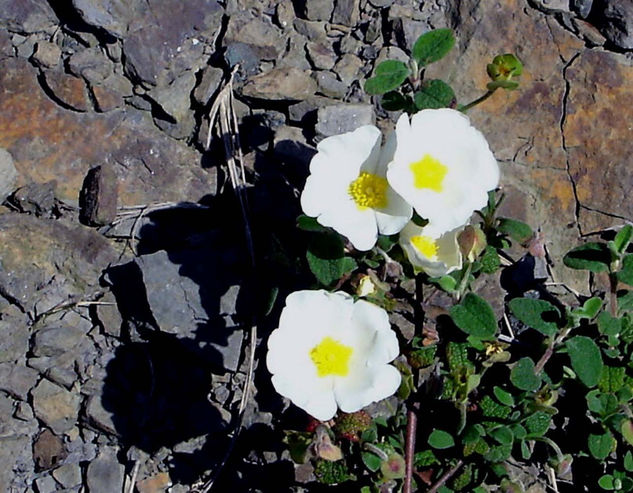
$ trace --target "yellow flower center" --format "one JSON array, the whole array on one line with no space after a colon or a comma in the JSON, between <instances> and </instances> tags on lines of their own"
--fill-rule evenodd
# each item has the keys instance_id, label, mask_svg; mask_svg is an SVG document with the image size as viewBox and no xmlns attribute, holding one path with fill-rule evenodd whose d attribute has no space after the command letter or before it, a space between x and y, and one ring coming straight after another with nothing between
<instances>
[{"instance_id":1,"label":"yellow flower center","mask_svg":"<svg viewBox=\"0 0 633 493\"><path fill-rule=\"evenodd\" d=\"M411 242L416 249L424 256L429 259L434 259L437 255L438 247L434 239L428 236L420 235L411 237Z\"/></svg>"},{"instance_id":2,"label":"yellow flower center","mask_svg":"<svg viewBox=\"0 0 633 493\"><path fill-rule=\"evenodd\" d=\"M443 181L446 174L447 174L448 168L439 161L428 154L426 154L420 160L410 164L410 168L413 174L414 180L414 186L417 188L427 188L437 192L441 192L443 188Z\"/></svg>"},{"instance_id":3,"label":"yellow flower center","mask_svg":"<svg viewBox=\"0 0 633 493\"><path fill-rule=\"evenodd\" d=\"M357 205L359 209L374 208L384 208L387 204L387 200L386 193L388 184L386 179L374 174L366 172L361 172L358 178L351 183L349 187L349 193Z\"/></svg>"},{"instance_id":4,"label":"yellow flower center","mask_svg":"<svg viewBox=\"0 0 633 493\"><path fill-rule=\"evenodd\" d=\"M324 377L329 375L346 376L349 371L349 361L353 351L352 347L347 346L326 335L321 342L310 350L310 357L316 367L318 377Z\"/></svg>"}]
</instances>

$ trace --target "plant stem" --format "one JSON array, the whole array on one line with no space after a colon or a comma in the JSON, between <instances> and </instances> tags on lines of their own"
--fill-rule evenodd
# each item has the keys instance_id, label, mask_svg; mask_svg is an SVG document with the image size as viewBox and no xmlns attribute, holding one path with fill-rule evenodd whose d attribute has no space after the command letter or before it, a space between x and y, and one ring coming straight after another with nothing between
<instances>
[{"instance_id":1,"label":"plant stem","mask_svg":"<svg viewBox=\"0 0 633 493\"><path fill-rule=\"evenodd\" d=\"M549 445L555 452L557 456L557 458L559 462L563 460L564 460L564 455L561 450L559 446L552 440L547 437L543 436L541 437L533 437L532 439L536 441L541 441Z\"/></svg>"},{"instance_id":2,"label":"plant stem","mask_svg":"<svg viewBox=\"0 0 633 493\"><path fill-rule=\"evenodd\" d=\"M543 369L545 365L554 353L554 348L564 340L571 330L571 328L566 328L562 333L551 341L548 347L545 352L536 364L534 370L535 374L538 375Z\"/></svg>"},{"instance_id":3,"label":"plant stem","mask_svg":"<svg viewBox=\"0 0 633 493\"><path fill-rule=\"evenodd\" d=\"M460 112L466 112L473 107L483 102L489 98L494 92L489 90L480 97L465 105L463 105L458 108Z\"/></svg>"},{"instance_id":4,"label":"plant stem","mask_svg":"<svg viewBox=\"0 0 633 493\"><path fill-rule=\"evenodd\" d=\"M452 468L442 475L434 485L429 489L427 493L436 493L438 489L444 485L459 469L463 464L463 460L460 459Z\"/></svg>"},{"instance_id":5,"label":"plant stem","mask_svg":"<svg viewBox=\"0 0 633 493\"><path fill-rule=\"evenodd\" d=\"M472 270L472 262L468 262L466 270L460 282L456 295L458 301L461 299L468 285L469 278Z\"/></svg>"},{"instance_id":6,"label":"plant stem","mask_svg":"<svg viewBox=\"0 0 633 493\"><path fill-rule=\"evenodd\" d=\"M609 283L610 287L609 296L609 306L610 312L613 317L617 317L617 287L618 281L617 276L615 272L609 272Z\"/></svg>"},{"instance_id":7,"label":"plant stem","mask_svg":"<svg viewBox=\"0 0 633 493\"><path fill-rule=\"evenodd\" d=\"M417 427L417 416L416 412L419 406L419 403L414 403L408 411L407 414L407 425L405 441L405 476L403 488L403 493L411 493L412 489L413 461L415 453L415 447Z\"/></svg>"}]
</instances>

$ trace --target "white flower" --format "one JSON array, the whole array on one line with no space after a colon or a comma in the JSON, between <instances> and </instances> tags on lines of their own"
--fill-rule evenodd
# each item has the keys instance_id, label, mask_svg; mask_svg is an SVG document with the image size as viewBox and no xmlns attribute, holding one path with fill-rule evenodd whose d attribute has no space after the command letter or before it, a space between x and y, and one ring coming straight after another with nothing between
<instances>
[{"instance_id":1,"label":"white flower","mask_svg":"<svg viewBox=\"0 0 633 493\"><path fill-rule=\"evenodd\" d=\"M423 271L431 277L439 277L447 274L462 267L462 256L457 239L464 226L445 232L430 223L423 228L411 222L400 233L399 242L414 267L417 271Z\"/></svg>"},{"instance_id":2,"label":"white flower","mask_svg":"<svg viewBox=\"0 0 633 493\"><path fill-rule=\"evenodd\" d=\"M363 300L354 302L351 296L342 292L330 293L324 290L314 291L305 290L295 292L289 295L281 315L278 328L273 331L268 341L267 366L272 375L272 383L277 391L314 417L323 421L331 419L335 414L338 406L343 412L354 412L374 402L392 395L398 389L401 379L399 371L388 363L399 355L398 339L390 326L387 313L384 309Z\"/></svg>"},{"instance_id":3,"label":"white flower","mask_svg":"<svg viewBox=\"0 0 633 493\"><path fill-rule=\"evenodd\" d=\"M395 139L389 140L381 151L381 133L379 129L368 124L351 132L326 138L317 145L317 152L310 164L310 175L307 180L301 198L302 209L306 215L316 218L321 225L331 227L339 233L347 237L357 250L370 250L375 244L378 233L389 235L398 233L411 217L412 209L388 184L386 177L386 168L393 155Z\"/></svg>"},{"instance_id":4,"label":"white flower","mask_svg":"<svg viewBox=\"0 0 633 493\"><path fill-rule=\"evenodd\" d=\"M430 109L420 111L412 116L410 121L408 115L402 115L396 123L396 147L392 162L388 166L387 177L390 185L424 218L441 230L448 231L466 223L474 211L483 208L487 201L487 193L499 184L499 166L483 135L471 125L468 118L460 112L452 109Z\"/></svg>"}]
</instances>

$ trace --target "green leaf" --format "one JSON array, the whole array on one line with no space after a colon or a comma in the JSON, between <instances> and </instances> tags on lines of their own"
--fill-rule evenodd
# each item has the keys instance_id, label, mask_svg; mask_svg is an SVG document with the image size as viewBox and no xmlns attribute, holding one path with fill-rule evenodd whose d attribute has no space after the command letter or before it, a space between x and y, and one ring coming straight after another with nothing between
<instances>
[{"instance_id":1,"label":"green leaf","mask_svg":"<svg viewBox=\"0 0 633 493\"><path fill-rule=\"evenodd\" d=\"M608 416L617 410L618 406L618 399L613 393L603 393L597 390L589 391L586 396L587 406L590 411L601 416Z\"/></svg>"},{"instance_id":2,"label":"green leaf","mask_svg":"<svg viewBox=\"0 0 633 493\"><path fill-rule=\"evenodd\" d=\"M510 456L512 449L512 443L494 446L490 448L490 449L484 456L485 459L491 462L501 462L507 460Z\"/></svg>"},{"instance_id":3,"label":"green leaf","mask_svg":"<svg viewBox=\"0 0 633 493\"><path fill-rule=\"evenodd\" d=\"M617 292L617 297L618 307L619 311L629 311L633 310L633 291L627 290L621 290Z\"/></svg>"},{"instance_id":4,"label":"green leaf","mask_svg":"<svg viewBox=\"0 0 633 493\"><path fill-rule=\"evenodd\" d=\"M417 63L421 67L425 66L442 58L451 50L455 42L455 38L451 29L445 28L430 31L421 35L414 44L412 50L412 57Z\"/></svg>"},{"instance_id":5,"label":"green leaf","mask_svg":"<svg viewBox=\"0 0 633 493\"><path fill-rule=\"evenodd\" d=\"M429 449L424 451L416 452L414 456L414 464L416 468L420 468L427 467L434 464L439 462L435 455L433 451Z\"/></svg>"},{"instance_id":6,"label":"green leaf","mask_svg":"<svg viewBox=\"0 0 633 493\"><path fill-rule=\"evenodd\" d=\"M490 430L488 434L499 443L503 445L506 444L511 444L514 440L514 436L511 429L504 425L496 428L492 430Z\"/></svg>"},{"instance_id":7,"label":"green leaf","mask_svg":"<svg viewBox=\"0 0 633 493\"><path fill-rule=\"evenodd\" d=\"M514 76L521 76L523 69L523 63L513 54L509 53L495 56L491 64L487 64L487 72L490 78L494 80L504 79L506 80Z\"/></svg>"},{"instance_id":8,"label":"green leaf","mask_svg":"<svg viewBox=\"0 0 633 493\"><path fill-rule=\"evenodd\" d=\"M564 264L568 267L579 270L588 270L595 273L608 271L611 260L611 255L607 246L603 243L587 243L573 249L566 254L563 259Z\"/></svg>"},{"instance_id":9,"label":"green leaf","mask_svg":"<svg viewBox=\"0 0 633 493\"><path fill-rule=\"evenodd\" d=\"M415 93L414 98L415 105L418 110L427 109L435 109L451 107L455 100L455 95L453 89L443 81L438 79L433 79L425 82L419 91Z\"/></svg>"},{"instance_id":10,"label":"green leaf","mask_svg":"<svg viewBox=\"0 0 633 493\"><path fill-rule=\"evenodd\" d=\"M614 477L610 474L606 474L602 476L598 479L598 484L602 489L610 491L615 489L614 481Z\"/></svg>"},{"instance_id":11,"label":"green leaf","mask_svg":"<svg viewBox=\"0 0 633 493\"><path fill-rule=\"evenodd\" d=\"M509 301L509 306L515 317L525 324L548 336L554 335L558 329L557 321L560 320L560 314L556 307L547 301L537 299L525 298L516 298Z\"/></svg>"},{"instance_id":12,"label":"green leaf","mask_svg":"<svg viewBox=\"0 0 633 493\"><path fill-rule=\"evenodd\" d=\"M521 441L521 455L524 460L528 460L531 457L532 453L527 442L525 441Z\"/></svg>"},{"instance_id":13,"label":"green leaf","mask_svg":"<svg viewBox=\"0 0 633 493\"><path fill-rule=\"evenodd\" d=\"M345 274L355 269L358 266L353 258L344 256L344 247L342 238L336 233L321 234L314 235L308 245L306 256L310 269L320 283L325 286L330 286L336 282Z\"/></svg>"},{"instance_id":14,"label":"green leaf","mask_svg":"<svg viewBox=\"0 0 633 493\"><path fill-rule=\"evenodd\" d=\"M633 422L629 419L624 419L620 425L620 431L622 435L625 440L629 445L633 445Z\"/></svg>"},{"instance_id":15,"label":"green leaf","mask_svg":"<svg viewBox=\"0 0 633 493\"><path fill-rule=\"evenodd\" d=\"M437 279L437 284L445 291L449 293L453 293L457 287L457 280L453 277L449 275L445 275Z\"/></svg>"},{"instance_id":16,"label":"green leaf","mask_svg":"<svg viewBox=\"0 0 633 493\"><path fill-rule=\"evenodd\" d=\"M592 387L598 384L603 367L603 363L600 350L593 340L585 336L576 336L564 342L566 346L571 362L572 368L582 382L588 387Z\"/></svg>"},{"instance_id":17,"label":"green leaf","mask_svg":"<svg viewBox=\"0 0 633 493\"><path fill-rule=\"evenodd\" d=\"M494 386L493 390L494 394L501 403L508 406L514 406L515 402L514 403L514 398L511 393L508 392L497 386Z\"/></svg>"},{"instance_id":18,"label":"green leaf","mask_svg":"<svg viewBox=\"0 0 633 493\"><path fill-rule=\"evenodd\" d=\"M633 454L630 450L628 451L627 451L624 457L624 461L623 463L625 470L630 472L633 471Z\"/></svg>"},{"instance_id":19,"label":"green leaf","mask_svg":"<svg viewBox=\"0 0 633 493\"><path fill-rule=\"evenodd\" d=\"M617 392L624 386L625 378L625 367L619 367L607 366L605 365L602 370L598 384L598 388L603 392Z\"/></svg>"},{"instance_id":20,"label":"green leaf","mask_svg":"<svg viewBox=\"0 0 633 493\"><path fill-rule=\"evenodd\" d=\"M525 422L525 426L528 432L528 437L538 437L542 436L546 433L550 426L551 420L551 415L543 411L537 411L528 417Z\"/></svg>"},{"instance_id":21,"label":"green leaf","mask_svg":"<svg viewBox=\"0 0 633 493\"><path fill-rule=\"evenodd\" d=\"M312 443L314 438L312 433L292 431L287 431L283 440L288 446L288 448L291 458L295 463L302 464L306 462L308 457L307 456L308 449Z\"/></svg>"},{"instance_id":22,"label":"green leaf","mask_svg":"<svg viewBox=\"0 0 633 493\"><path fill-rule=\"evenodd\" d=\"M633 226L627 224L619 230L614 239L614 246L617 252L621 254L626 250L630 243L633 236Z\"/></svg>"},{"instance_id":23,"label":"green leaf","mask_svg":"<svg viewBox=\"0 0 633 493\"><path fill-rule=\"evenodd\" d=\"M396 60L386 60L379 64L376 68L373 76L366 81L364 87L366 92L371 95L383 94L396 89L404 82L411 72L408 67L404 62Z\"/></svg>"},{"instance_id":24,"label":"green leaf","mask_svg":"<svg viewBox=\"0 0 633 493\"><path fill-rule=\"evenodd\" d=\"M317 218L311 217L305 215L301 215L297 217L297 227L305 231L316 232L322 232L327 231L327 228L318 223Z\"/></svg>"},{"instance_id":25,"label":"green leaf","mask_svg":"<svg viewBox=\"0 0 633 493\"><path fill-rule=\"evenodd\" d=\"M576 316L581 318L592 319L597 315L599 311L602 306L603 302L599 297L593 297L586 300L581 308L576 309L572 311L572 314Z\"/></svg>"},{"instance_id":26,"label":"green leaf","mask_svg":"<svg viewBox=\"0 0 633 493\"><path fill-rule=\"evenodd\" d=\"M533 236L532 228L527 224L518 220L500 217L498 220L497 230L502 233L506 234L521 244L527 243Z\"/></svg>"},{"instance_id":27,"label":"green leaf","mask_svg":"<svg viewBox=\"0 0 633 493\"><path fill-rule=\"evenodd\" d=\"M472 363L468 358L468 344L464 343L459 343L451 341L446 345L446 355L449 366L450 373L459 373L474 369Z\"/></svg>"},{"instance_id":28,"label":"green leaf","mask_svg":"<svg viewBox=\"0 0 633 493\"><path fill-rule=\"evenodd\" d=\"M531 358L525 357L517 361L511 372L510 379L513 384L514 385L521 390L530 391L536 390L540 387L541 381L540 377L535 374L535 365Z\"/></svg>"},{"instance_id":29,"label":"green leaf","mask_svg":"<svg viewBox=\"0 0 633 493\"><path fill-rule=\"evenodd\" d=\"M379 470L382 463L382 459L376 455L370 452L366 451L361 451L361 458L366 467L372 472L375 472Z\"/></svg>"},{"instance_id":30,"label":"green leaf","mask_svg":"<svg viewBox=\"0 0 633 493\"><path fill-rule=\"evenodd\" d=\"M618 336L622 328L622 320L618 318L614 317L609 313L607 311L603 311L597 318L598 325L598 329L600 333L610 337L614 337Z\"/></svg>"},{"instance_id":31,"label":"green leaf","mask_svg":"<svg viewBox=\"0 0 633 493\"><path fill-rule=\"evenodd\" d=\"M482 411L482 414L486 417L498 419L504 419L508 417L511 412L511 408L505 405L500 404L496 402L490 397L485 395L480 402L480 407Z\"/></svg>"},{"instance_id":32,"label":"green leaf","mask_svg":"<svg viewBox=\"0 0 633 493\"><path fill-rule=\"evenodd\" d=\"M588 441L588 447L592 456L598 460L604 460L615 447L615 440L611 433L607 431L603 434L589 434Z\"/></svg>"},{"instance_id":33,"label":"green leaf","mask_svg":"<svg viewBox=\"0 0 633 493\"><path fill-rule=\"evenodd\" d=\"M617 278L622 282L630 286L633 286L633 255L628 255L623 258L621 270L617 274Z\"/></svg>"},{"instance_id":34,"label":"green leaf","mask_svg":"<svg viewBox=\"0 0 633 493\"><path fill-rule=\"evenodd\" d=\"M428 439L428 444L432 447L436 449L444 449L452 447L455 443L454 439L451 434L445 431L437 429L434 429L431 433Z\"/></svg>"},{"instance_id":35,"label":"green leaf","mask_svg":"<svg viewBox=\"0 0 633 493\"><path fill-rule=\"evenodd\" d=\"M497 330L497 322L493 310L487 301L473 293L467 293L459 305L453 306L450 311L450 315L457 326L466 333L482 339L489 339L493 338Z\"/></svg>"},{"instance_id":36,"label":"green leaf","mask_svg":"<svg viewBox=\"0 0 633 493\"><path fill-rule=\"evenodd\" d=\"M405 110L413 105L413 101L409 96L405 96L397 91L389 91L383 95L381 100L381 104L384 109L388 111L394 111Z\"/></svg>"},{"instance_id":37,"label":"green leaf","mask_svg":"<svg viewBox=\"0 0 633 493\"><path fill-rule=\"evenodd\" d=\"M496 249L492 246L488 245L485 249L481 258L481 271L486 274L491 274L497 271L501 265L499 256Z\"/></svg>"}]
</instances>

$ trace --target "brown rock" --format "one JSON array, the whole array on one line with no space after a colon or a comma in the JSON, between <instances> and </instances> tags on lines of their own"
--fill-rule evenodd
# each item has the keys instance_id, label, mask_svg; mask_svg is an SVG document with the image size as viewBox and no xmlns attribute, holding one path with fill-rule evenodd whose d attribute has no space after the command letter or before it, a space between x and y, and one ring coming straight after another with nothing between
<instances>
[{"instance_id":1,"label":"brown rock","mask_svg":"<svg viewBox=\"0 0 633 493\"><path fill-rule=\"evenodd\" d=\"M166 491L171 484L171 480L169 474L166 472L161 472L152 476L136 482L136 487L139 493L160 493Z\"/></svg>"},{"instance_id":2,"label":"brown rock","mask_svg":"<svg viewBox=\"0 0 633 493\"><path fill-rule=\"evenodd\" d=\"M80 210L80 220L83 224L92 225L103 225L111 223L116 218L116 213L118 193L118 187L117 178L111 166L107 165L99 165L91 169L86 176L79 198Z\"/></svg>"},{"instance_id":3,"label":"brown rock","mask_svg":"<svg viewBox=\"0 0 633 493\"><path fill-rule=\"evenodd\" d=\"M633 220L633 204L630 199L633 188L633 169L630 164L633 153L633 142L630 137L630 130L633 119L633 107L626 102L633 101L633 66L622 56L597 50L584 50L567 71L569 86L564 127L565 142L569 157L569 172L576 185L576 192L580 206L579 215L580 230L585 234L623 224L623 219Z\"/></svg>"},{"instance_id":4,"label":"brown rock","mask_svg":"<svg viewBox=\"0 0 633 493\"><path fill-rule=\"evenodd\" d=\"M33 454L36 465L40 470L44 469L49 469L59 463L65 458L66 454L61 438L52 433L49 429L45 429L34 442L33 447Z\"/></svg>"},{"instance_id":5,"label":"brown rock","mask_svg":"<svg viewBox=\"0 0 633 493\"><path fill-rule=\"evenodd\" d=\"M75 424L78 416L80 401L80 397L78 393L71 392L53 383L44 378L32 391L33 407L36 416L47 425L56 433L60 434L69 431Z\"/></svg>"},{"instance_id":6,"label":"brown rock","mask_svg":"<svg viewBox=\"0 0 633 493\"><path fill-rule=\"evenodd\" d=\"M309 72L293 68L287 68L277 68L265 73L252 77L244 86L241 93L246 96L259 99L289 101L299 101L315 94L317 88L316 83L311 77Z\"/></svg>"},{"instance_id":7,"label":"brown rock","mask_svg":"<svg viewBox=\"0 0 633 493\"><path fill-rule=\"evenodd\" d=\"M61 103L77 111L83 112L89 110L90 106L87 95L84 81L78 77L56 70L49 70L44 73L45 83L54 98L58 99Z\"/></svg>"},{"instance_id":8,"label":"brown rock","mask_svg":"<svg viewBox=\"0 0 633 493\"><path fill-rule=\"evenodd\" d=\"M56 44L46 41L41 41L37 43L35 51L33 55L33 61L39 66L50 68L57 66L61 57L61 49Z\"/></svg>"},{"instance_id":9,"label":"brown rock","mask_svg":"<svg viewBox=\"0 0 633 493\"><path fill-rule=\"evenodd\" d=\"M216 169L201 169L201 154L157 130L147 114L130 109L125 112L113 111L106 113L81 113L68 111L47 96L37 82L37 72L26 60L10 59L3 62L3 68L0 72L0 85L3 89L2 108L0 115L0 147L6 148L12 155L20 177L17 186L32 182L41 183L58 179L57 198L76 203L86 172L96 163L111 162L120 181L119 198L122 204L129 205L168 201L197 201L202 197L216 191Z\"/></svg>"}]
</instances>

